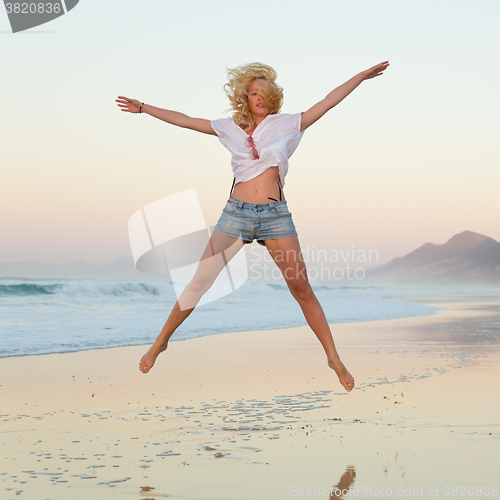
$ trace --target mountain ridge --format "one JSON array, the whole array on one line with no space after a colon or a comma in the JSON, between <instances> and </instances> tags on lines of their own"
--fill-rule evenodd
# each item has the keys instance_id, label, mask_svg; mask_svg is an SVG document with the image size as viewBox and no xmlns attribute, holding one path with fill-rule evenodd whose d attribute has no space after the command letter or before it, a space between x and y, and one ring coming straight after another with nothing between
<instances>
[{"instance_id":1,"label":"mountain ridge","mask_svg":"<svg viewBox=\"0 0 500 500\"><path fill-rule=\"evenodd\" d=\"M444 244L436 244L427 242L405 256L395 258L383 265L366 271L366 280L372 282L385 282L389 284L428 285L500 285L500 243L485 235L466 230L453 236Z\"/></svg>"}]
</instances>

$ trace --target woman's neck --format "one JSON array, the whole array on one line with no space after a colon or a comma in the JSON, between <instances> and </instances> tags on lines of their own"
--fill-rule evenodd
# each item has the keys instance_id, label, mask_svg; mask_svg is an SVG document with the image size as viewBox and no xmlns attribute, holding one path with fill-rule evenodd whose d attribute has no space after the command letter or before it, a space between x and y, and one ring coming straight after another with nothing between
<instances>
[{"instance_id":1,"label":"woman's neck","mask_svg":"<svg viewBox=\"0 0 500 500\"><path fill-rule=\"evenodd\" d=\"M247 134L251 135L259 124L269 115L268 115L260 117L254 116L254 124L252 129L248 129L248 125L240 124L240 127L247 132Z\"/></svg>"},{"instance_id":2,"label":"woman's neck","mask_svg":"<svg viewBox=\"0 0 500 500\"><path fill-rule=\"evenodd\" d=\"M255 117L254 128L258 126L267 116L268 115L261 117Z\"/></svg>"}]
</instances>

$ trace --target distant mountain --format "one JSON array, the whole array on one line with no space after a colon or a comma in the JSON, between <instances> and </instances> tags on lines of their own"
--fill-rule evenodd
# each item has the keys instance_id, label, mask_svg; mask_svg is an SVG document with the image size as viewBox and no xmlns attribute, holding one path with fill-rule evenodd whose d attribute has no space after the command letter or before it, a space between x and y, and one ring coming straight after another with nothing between
<instances>
[{"instance_id":1,"label":"distant mountain","mask_svg":"<svg viewBox=\"0 0 500 500\"><path fill-rule=\"evenodd\" d=\"M65 279L91 279L145 281L164 281L169 282L170 278L169 274L156 274L140 272L135 267L134 262L132 257L126 256L107 263L102 265L93 265L81 260L76 260L68 264L47 264L32 260L10 263L0 262L0 277L9 277L41 279L43 278L54 279L60 278Z\"/></svg>"},{"instance_id":2,"label":"distant mountain","mask_svg":"<svg viewBox=\"0 0 500 500\"><path fill-rule=\"evenodd\" d=\"M454 236L444 244L426 243L412 252L403 257L397 257L386 264L366 271L365 284L372 283L392 285L434 285L445 286L449 285L464 286L472 285L493 286L500 286L500 243L489 237L468 230Z\"/></svg>"}]
</instances>

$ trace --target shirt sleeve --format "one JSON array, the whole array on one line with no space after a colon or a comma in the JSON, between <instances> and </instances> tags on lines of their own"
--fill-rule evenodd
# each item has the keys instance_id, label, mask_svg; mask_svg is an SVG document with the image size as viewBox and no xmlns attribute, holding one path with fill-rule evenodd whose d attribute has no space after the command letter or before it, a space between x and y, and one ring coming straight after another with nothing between
<instances>
[{"instance_id":1,"label":"shirt sleeve","mask_svg":"<svg viewBox=\"0 0 500 500\"><path fill-rule=\"evenodd\" d=\"M303 136L304 131L300 131L301 127L301 123L302 113L301 112L297 113L288 115L286 122L287 122L287 135L286 139L287 157L290 158L298 146Z\"/></svg>"},{"instance_id":2,"label":"shirt sleeve","mask_svg":"<svg viewBox=\"0 0 500 500\"><path fill-rule=\"evenodd\" d=\"M272 129L272 133L282 137L288 137L286 138L294 137L300 134L301 122L302 113L298 113L290 114L281 114L277 115L276 121L271 128Z\"/></svg>"},{"instance_id":3,"label":"shirt sleeve","mask_svg":"<svg viewBox=\"0 0 500 500\"><path fill-rule=\"evenodd\" d=\"M288 122L289 130L289 134L291 135L295 135L300 133L302 112L298 112L300 113L291 114L290 113Z\"/></svg>"},{"instance_id":4,"label":"shirt sleeve","mask_svg":"<svg viewBox=\"0 0 500 500\"><path fill-rule=\"evenodd\" d=\"M210 120L210 123L213 129L219 137L220 138L222 138L227 137L228 133L229 120L231 120L231 118L221 118L214 120Z\"/></svg>"}]
</instances>

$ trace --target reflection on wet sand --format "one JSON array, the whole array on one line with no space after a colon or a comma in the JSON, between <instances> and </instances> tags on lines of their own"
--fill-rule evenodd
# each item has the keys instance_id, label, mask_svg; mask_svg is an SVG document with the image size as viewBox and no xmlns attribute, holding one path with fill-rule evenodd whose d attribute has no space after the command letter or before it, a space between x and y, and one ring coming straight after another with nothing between
<instances>
[{"instance_id":1,"label":"reflection on wet sand","mask_svg":"<svg viewBox=\"0 0 500 500\"><path fill-rule=\"evenodd\" d=\"M332 488L329 500L345 498L344 497L349 494L350 487L354 484L356 474L354 466L348 466L337 484Z\"/></svg>"}]
</instances>

